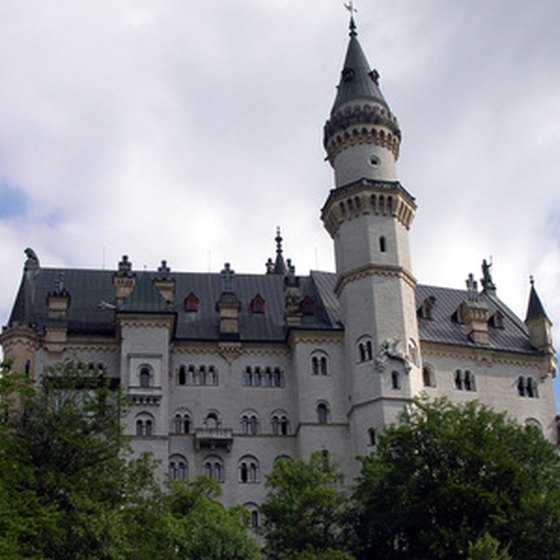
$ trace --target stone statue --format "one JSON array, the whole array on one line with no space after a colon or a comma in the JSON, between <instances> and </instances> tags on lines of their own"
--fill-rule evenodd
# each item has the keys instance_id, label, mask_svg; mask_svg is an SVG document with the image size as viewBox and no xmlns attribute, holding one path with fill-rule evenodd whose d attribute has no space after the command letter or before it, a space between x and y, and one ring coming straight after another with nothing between
<instances>
[{"instance_id":1,"label":"stone statue","mask_svg":"<svg viewBox=\"0 0 560 560\"><path fill-rule=\"evenodd\" d=\"M485 291L493 290L497 289L495 285L492 278L491 271L492 263L488 263L485 258L482 262L482 272L483 276L481 279L481 283Z\"/></svg>"}]
</instances>

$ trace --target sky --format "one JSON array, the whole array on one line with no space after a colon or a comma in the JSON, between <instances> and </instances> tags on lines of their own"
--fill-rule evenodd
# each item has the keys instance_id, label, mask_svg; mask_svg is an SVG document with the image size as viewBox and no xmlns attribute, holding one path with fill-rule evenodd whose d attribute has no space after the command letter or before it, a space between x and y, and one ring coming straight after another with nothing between
<instances>
[{"instance_id":1,"label":"sky","mask_svg":"<svg viewBox=\"0 0 560 560\"><path fill-rule=\"evenodd\" d=\"M300 275L312 269L334 270L333 245L318 216L334 180L322 146L322 128L333 103L348 39L348 14L339 0L95 0L3 0L0 7L0 319L5 326L20 281L26 247L33 247L44 267L114 268L124 253L137 269L155 270L164 258L173 270L218 272L227 260L236 272L264 272L266 259L274 256L275 227L281 226L286 257L291 257ZM371 65L379 71L381 89L401 125L403 139L397 173L404 187L417 198L418 211L410 232L414 272L420 283L462 288L470 271L479 277L482 258L491 259L499 297L523 318L526 310L531 275L555 329L556 346L560 346L560 44L560 1L550 0L356 0L358 37Z\"/></svg>"}]
</instances>

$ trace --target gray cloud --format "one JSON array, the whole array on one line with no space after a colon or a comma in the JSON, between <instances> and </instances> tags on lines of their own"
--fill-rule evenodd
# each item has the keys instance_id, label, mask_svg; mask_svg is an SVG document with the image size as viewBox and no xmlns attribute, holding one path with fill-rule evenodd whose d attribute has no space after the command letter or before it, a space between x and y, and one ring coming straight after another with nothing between
<instances>
[{"instance_id":1,"label":"gray cloud","mask_svg":"<svg viewBox=\"0 0 560 560\"><path fill-rule=\"evenodd\" d=\"M0 312L5 324L21 272L24 247L33 246L45 265L112 266L127 252L136 266L154 268L165 257L174 269L219 270L227 259L237 271L258 272L273 253L275 225L283 226L286 250L302 274L315 267L333 269L331 241L319 222L319 211L333 182L321 145L322 127L332 103L346 45L346 17L338 1L319 2L215 0L211 2L149 1L60 2L4 2L0 7L0 184L18 192L9 200L24 201L18 211L0 212ZM477 273L482 259L493 255L499 295L521 315L525 312L529 274L535 274L539 291L552 318L560 318L560 256L558 225L560 171L556 154L559 145L560 47L557 36L560 6L555 0L527 3L520 0L453 2L446 0L381 0L375 3L358 2L359 36L372 64L381 72L381 87L402 125L404 138L399 170L403 184L417 197L419 211L411 232L415 273L421 282L461 287L469 271Z\"/></svg>"}]
</instances>

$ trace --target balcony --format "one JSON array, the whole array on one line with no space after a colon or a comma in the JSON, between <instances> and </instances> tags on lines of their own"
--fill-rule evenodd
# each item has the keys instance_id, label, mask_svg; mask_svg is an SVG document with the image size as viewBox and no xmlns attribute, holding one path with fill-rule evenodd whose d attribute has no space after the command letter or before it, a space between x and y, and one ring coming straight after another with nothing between
<instances>
[{"instance_id":1,"label":"balcony","mask_svg":"<svg viewBox=\"0 0 560 560\"><path fill-rule=\"evenodd\" d=\"M203 448L212 449L225 449L230 452L233 441L233 430L219 427L213 428L204 427L200 428L196 428L194 432L194 445L196 450L199 450Z\"/></svg>"}]
</instances>

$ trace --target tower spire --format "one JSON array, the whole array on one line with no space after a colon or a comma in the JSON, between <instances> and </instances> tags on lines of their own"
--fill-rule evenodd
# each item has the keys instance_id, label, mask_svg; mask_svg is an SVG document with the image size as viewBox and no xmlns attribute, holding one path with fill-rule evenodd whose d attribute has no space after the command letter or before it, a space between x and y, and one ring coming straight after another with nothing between
<instances>
[{"instance_id":1,"label":"tower spire","mask_svg":"<svg viewBox=\"0 0 560 560\"><path fill-rule=\"evenodd\" d=\"M348 3L344 3L344 7L349 11L350 15L349 29L350 31L349 35L352 37L353 36L357 36L357 32L356 29L357 29L354 18L354 13L357 13L357 9L354 7L353 2L354 1L350 0Z\"/></svg>"},{"instance_id":2,"label":"tower spire","mask_svg":"<svg viewBox=\"0 0 560 560\"><path fill-rule=\"evenodd\" d=\"M282 243L283 239L281 235L280 227L278 225L277 227L275 240L276 244L276 257L274 269L274 274L279 274L286 275L287 270L283 255Z\"/></svg>"}]
</instances>

